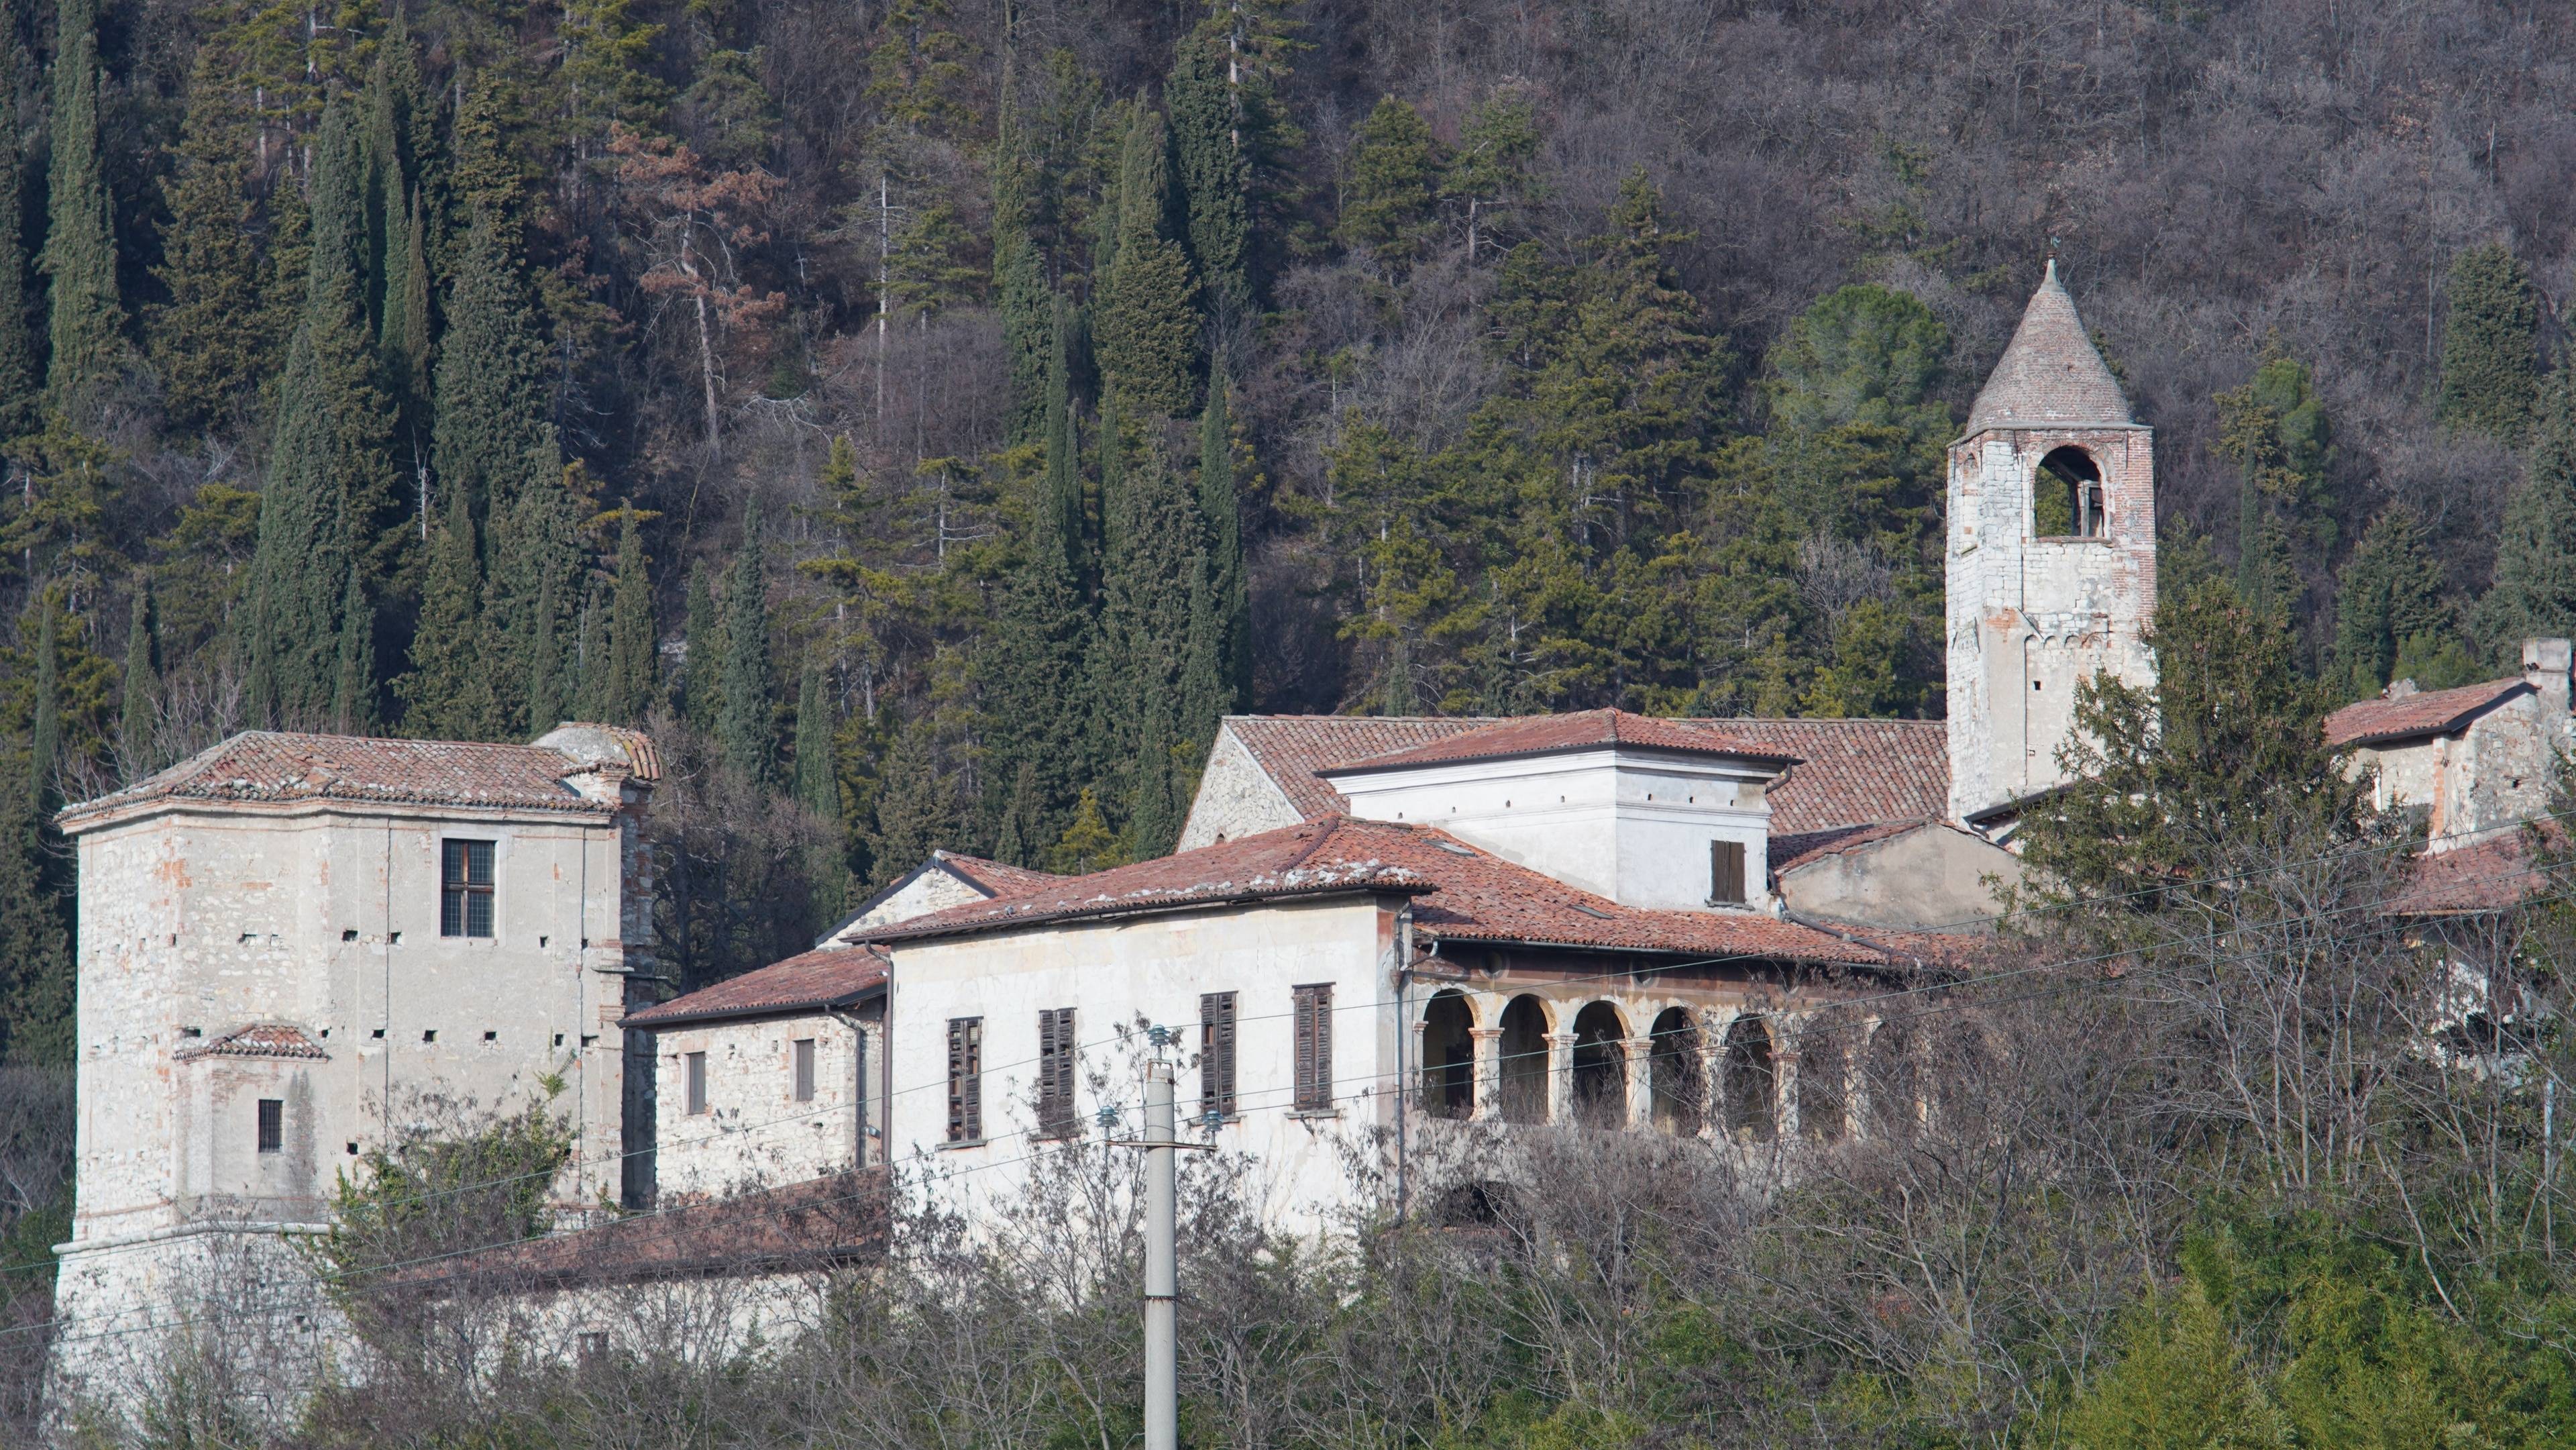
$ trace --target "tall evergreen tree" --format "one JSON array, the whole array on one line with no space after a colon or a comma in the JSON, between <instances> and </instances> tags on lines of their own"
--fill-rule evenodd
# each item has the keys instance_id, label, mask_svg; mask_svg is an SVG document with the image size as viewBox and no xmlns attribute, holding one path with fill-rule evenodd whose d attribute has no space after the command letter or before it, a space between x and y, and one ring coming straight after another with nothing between
<instances>
[{"instance_id":1,"label":"tall evergreen tree","mask_svg":"<svg viewBox=\"0 0 2576 1450\"><path fill-rule=\"evenodd\" d=\"M1053 385L1051 362L1055 329L1054 304L1032 231L1040 177L1018 96L1016 50L1006 48L995 150L992 238L994 278L1004 335L1009 385L1004 438L1012 446L1041 442L1048 424L1046 410Z\"/></svg>"},{"instance_id":2,"label":"tall evergreen tree","mask_svg":"<svg viewBox=\"0 0 2576 1450\"><path fill-rule=\"evenodd\" d=\"M2346 698L2359 699L2375 694L2387 684L2402 649L2417 636L2445 631L2449 614L2442 597L2442 570L2425 542L2413 511L2401 505L2388 510L2370 526L2340 575L2334 657L2336 682Z\"/></svg>"},{"instance_id":3,"label":"tall evergreen tree","mask_svg":"<svg viewBox=\"0 0 2576 1450\"><path fill-rule=\"evenodd\" d=\"M995 857L1009 864L1034 868L1040 865L1040 844L1047 840L1035 762L1022 760L1014 772L996 837Z\"/></svg>"},{"instance_id":4,"label":"tall evergreen tree","mask_svg":"<svg viewBox=\"0 0 2576 1450\"><path fill-rule=\"evenodd\" d=\"M31 712L29 798L40 816L50 812L57 800L55 785L62 744L60 669L57 611L49 596L37 603L40 616Z\"/></svg>"},{"instance_id":5,"label":"tall evergreen tree","mask_svg":"<svg viewBox=\"0 0 2576 1450\"><path fill-rule=\"evenodd\" d=\"M1444 198L1464 205L1464 253L1470 265L1479 262L1484 251L1501 246L1501 238L1519 230L1510 223L1511 210L1528 199L1533 187L1529 166L1541 143L1529 97L1522 87L1508 86L1480 105L1463 126L1456 151L1446 169L1441 189Z\"/></svg>"},{"instance_id":6,"label":"tall evergreen tree","mask_svg":"<svg viewBox=\"0 0 2576 1450\"><path fill-rule=\"evenodd\" d=\"M330 727L337 733L356 735L372 734L376 726L375 697L374 611L369 606L358 569L351 568L344 591L337 637L337 655Z\"/></svg>"},{"instance_id":7,"label":"tall evergreen tree","mask_svg":"<svg viewBox=\"0 0 2576 1450\"><path fill-rule=\"evenodd\" d=\"M1194 601L1205 592L1204 534L1197 502L1164 458L1159 431L1149 434L1118 501L1117 545L1106 567L1099 632L1093 647L1093 691L1103 713L1100 759L1126 762L1130 775L1126 796L1132 848L1141 853L1167 852L1178 825L1171 813L1171 749L1183 738L1174 715L1181 703ZM1140 828L1134 814L1141 807L1147 814Z\"/></svg>"},{"instance_id":8,"label":"tall evergreen tree","mask_svg":"<svg viewBox=\"0 0 2576 1450\"><path fill-rule=\"evenodd\" d=\"M1032 854L1054 838L1055 823L1071 804L1076 786L1100 764L1085 735L1082 712L1072 706L1086 695L1083 671L1090 624L1079 581L1068 559L1065 512L1051 497L1056 481L1050 476L1028 517L1030 523L999 589L991 632L974 662L988 719L989 780L1012 792L998 803L1005 818L1020 820L1023 851Z\"/></svg>"},{"instance_id":9,"label":"tall evergreen tree","mask_svg":"<svg viewBox=\"0 0 2576 1450\"><path fill-rule=\"evenodd\" d=\"M1380 101L1356 131L1337 234L1346 246L1366 252L1393 266L1415 260L1429 243L1436 217L1433 198L1440 179L1436 143L1428 126L1412 106L1389 95Z\"/></svg>"},{"instance_id":10,"label":"tall evergreen tree","mask_svg":"<svg viewBox=\"0 0 2576 1450\"><path fill-rule=\"evenodd\" d=\"M549 418L551 389L540 335L511 238L516 233L488 208L476 211L448 299L438 360L432 460L439 488L465 490L478 517L493 531L515 506L523 483L551 471L549 465L531 463L532 457L550 453L554 444ZM501 541L487 536L487 549L497 556Z\"/></svg>"},{"instance_id":11,"label":"tall evergreen tree","mask_svg":"<svg viewBox=\"0 0 2576 1450\"><path fill-rule=\"evenodd\" d=\"M411 449L415 468L427 430L426 421L435 397L430 364L432 333L431 303L432 287L426 237L426 219L417 189L404 204L402 223L387 245L399 247L387 259L385 310L378 343L386 382L402 411L402 432Z\"/></svg>"},{"instance_id":12,"label":"tall evergreen tree","mask_svg":"<svg viewBox=\"0 0 2576 1450\"><path fill-rule=\"evenodd\" d=\"M158 630L149 575L138 576L130 609L129 634L121 688L119 755L130 776L147 773L157 765L155 737L159 722L160 702Z\"/></svg>"},{"instance_id":13,"label":"tall evergreen tree","mask_svg":"<svg viewBox=\"0 0 2576 1450\"><path fill-rule=\"evenodd\" d=\"M873 827L867 835L873 888L882 888L923 862L932 851L950 844L956 816L950 797L950 783L937 768L931 722L925 718L910 722L899 731L885 762L882 786L877 799Z\"/></svg>"},{"instance_id":14,"label":"tall evergreen tree","mask_svg":"<svg viewBox=\"0 0 2576 1450\"><path fill-rule=\"evenodd\" d=\"M744 781L766 787L771 781L772 719L769 673L769 626L760 515L756 498L745 510L742 542L730 571L725 602L725 647L722 708L717 731L725 764Z\"/></svg>"},{"instance_id":15,"label":"tall evergreen tree","mask_svg":"<svg viewBox=\"0 0 2576 1450\"><path fill-rule=\"evenodd\" d=\"M501 738L499 706L492 682L492 659L482 622L483 580L477 532L467 497L461 490L448 493L441 520L432 534L416 629L411 646L411 670L396 682L396 692L405 703L404 725L410 734L423 738L485 740Z\"/></svg>"},{"instance_id":16,"label":"tall evergreen tree","mask_svg":"<svg viewBox=\"0 0 2576 1450\"><path fill-rule=\"evenodd\" d=\"M838 918L843 908L847 871L840 847L845 837L840 786L834 748L835 726L821 659L809 657L800 682L795 729L792 793L797 801L824 829L824 842L811 852L807 874L817 919L825 925Z\"/></svg>"},{"instance_id":17,"label":"tall evergreen tree","mask_svg":"<svg viewBox=\"0 0 2576 1450\"><path fill-rule=\"evenodd\" d=\"M1253 305L1249 271L1250 209L1250 168L1228 75L1231 17L1220 10L1180 40L1166 97L1171 112L1170 131L1186 211L1189 252L1211 313L1221 319L1241 318Z\"/></svg>"},{"instance_id":18,"label":"tall evergreen tree","mask_svg":"<svg viewBox=\"0 0 2576 1450\"><path fill-rule=\"evenodd\" d=\"M176 168L161 182L169 219L162 229L162 261L155 271L170 300L145 309L145 349L161 382L170 423L191 430L230 421L272 364L276 340L263 296L266 285L253 235L257 209L248 193L249 155L241 140L245 127L214 48L201 49L190 79L191 102L182 124Z\"/></svg>"},{"instance_id":19,"label":"tall evergreen tree","mask_svg":"<svg viewBox=\"0 0 2576 1450\"><path fill-rule=\"evenodd\" d=\"M1185 252L1168 234L1169 185L1164 132L1159 115L1140 104L1122 150L1115 254L1101 287L1093 330L1105 388L1127 405L1139 422L1182 415L1189 409L1200 322L1193 304L1196 288Z\"/></svg>"},{"instance_id":20,"label":"tall evergreen tree","mask_svg":"<svg viewBox=\"0 0 2576 1450\"><path fill-rule=\"evenodd\" d=\"M609 624L607 679L602 716L612 724L640 724L652 701L658 644L652 609L651 584L642 546L640 514L630 504L621 510L621 530Z\"/></svg>"},{"instance_id":21,"label":"tall evergreen tree","mask_svg":"<svg viewBox=\"0 0 2576 1450\"><path fill-rule=\"evenodd\" d=\"M495 649L502 682L498 689L503 717L533 732L553 726L566 699L563 654L566 609L580 594L585 561L577 531L587 503L573 493L572 480L580 476L579 465L563 466L550 427L530 450L514 504L494 517L486 549L494 561L486 576L485 604L486 638Z\"/></svg>"},{"instance_id":22,"label":"tall evergreen tree","mask_svg":"<svg viewBox=\"0 0 2576 1450\"><path fill-rule=\"evenodd\" d=\"M682 712L689 724L702 735L715 735L723 709L724 647L708 565L702 560L693 565L687 582L684 621L684 664L679 681Z\"/></svg>"},{"instance_id":23,"label":"tall evergreen tree","mask_svg":"<svg viewBox=\"0 0 2576 1450\"><path fill-rule=\"evenodd\" d=\"M0 756L0 1063L68 1067L72 1060L75 976L64 894L47 869L48 855L42 837L48 831L32 779L18 777L13 753Z\"/></svg>"},{"instance_id":24,"label":"tall evergreen tree","mask_svg":"<svg viewBox=\"0 0 2576 1450\"><path fill-rule=\"evenodd\" d=\"M23 205L25 186L23 140L17 120L16 100L25 57L14 23L0 26L0 177L0 440L33 431L37 419L40 378L34 337L29 324Z\"/></svg>"},{"instance_id":25,"label":"tall evergreen tree","mask_svg":"<svg viewBox=\"0 0 2576 1450\"><path fill-rule=\"evenodd\" d=\"M1052 528L1077 591L1092 576L1089 526L1083 479L1078 465L1074 418L1070 398L1070 313L1061 296L1053 301L1053 342L1047 381L1045 451L1045 497L1040 507L1052 513Z\"/></svg>"},{"instance_id":26,"label":"tall evergreen tree","mask_svg":"<svg viewBox=\"0 0 2576 1450\"><path fill-rule=\"evenodd\" d=\"M105 182L100 144L99 75L93 12L87 4L69 3L58 6L59 27L52 125L52 161L48 180L49 222L42 266L51 279L49 402L78 420L86 418L115 379L122 360L124 315L118 280L112 205Z\"/></svg>"},{"instance_id":27,"label":"tall evergreen tree","mask_svg":"<svg viewBox=\"0 0 2576 1450\"><path fill-rule=\"evenodd\" d=\"M554 575L542 577L529 627L531 634L526 651L528 666L526 705L526 730L531 736L550 729L567 715L566 671L561 644L561 608Z\"/></svg>"},{"instance_id":28,"label":"tall evergreen tree","mask_svg":"<svg viewBox=\"0 0 2576 1450\"><path fill-rule=\"evenodd\" d=\"M2528 434L2538 390L2539 362L2536 338L2539 315L2527 268L2499 241L2461 252L2449 272L2437 417L2454 428L2480 433L2517 446Z\"/></svg>"},{"instance_id":29,"label":"tall evergreen tree","mask_svg":"<svg viewBox=\"0 0 2576 1450\"><path fill-rule=\"evenodd\" d=\"M1241 532L1228 378L1221 371L1212 377L1202 418L1198 489L1207 542L1208 603L1217 669L1215 699L1220 714L1242 709L1250 697L1251 651L1248 589Z\"/></svg>"},{"instance_id":30,"label":"tall evergreen tree","mask_svg":"<svg viewBox=\"0 0 2576 1450\"><path fill-rule=\"evenodd\" d=\"M2519 662L2519 643L2523 638L2576 635L2576 528L2576 367L2561 367L2549 379L2523 482L2507 504L2500 531L2493 585L2478 606L2478 632L2491 659L2506 667Z\"/></svg>"}]
</instances>

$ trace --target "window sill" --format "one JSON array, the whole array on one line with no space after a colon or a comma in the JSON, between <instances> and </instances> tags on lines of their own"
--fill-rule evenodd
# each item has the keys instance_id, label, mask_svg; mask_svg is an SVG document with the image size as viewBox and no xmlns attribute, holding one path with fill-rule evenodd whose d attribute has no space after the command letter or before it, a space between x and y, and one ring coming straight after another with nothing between
<instances>
[{"instance_id":1,"label":"window sill","mask_svg":"<svg viewBox=\"0 0 2576 1450\"><path fill-rule=\"evenodd\" d=\"M983 1137L978 1138L944 1141L934 1146L934 1151L943 1152L977 1149L987 1146L991 1140Z\"/></svg>"},{"instance_id":2,"label":"window sill","mask_svg":"<svg viewBox=\"0 0 2576 1450\"><path fill-rule=\"evenodd\" d=\"M2031 542L2050 544L2106 545L2111 542L2108 535L2056 535L2034 536Z\"/></svg>"},{"instance_id":3,"label":"window sill","mask_svg":"<svg viewBox=\"0 0 2576 1450\"><path fill-rule=\"evenodd\" d=\"M1339 1107L1326 1108L1293 1109L1286 1115L1293 1120L1338 1120L1344 1115Z\"/></svg>"}]
</instances>

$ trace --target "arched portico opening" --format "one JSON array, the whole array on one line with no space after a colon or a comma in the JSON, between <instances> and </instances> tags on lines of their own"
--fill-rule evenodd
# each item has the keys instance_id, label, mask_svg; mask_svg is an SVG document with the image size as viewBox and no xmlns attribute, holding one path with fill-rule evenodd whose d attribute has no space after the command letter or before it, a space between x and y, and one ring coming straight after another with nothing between
<instances>
[{"instance_id":1,"label":"arched portico opening","mask_svg":"<svg viewBox=\"0 0 2576 1450\"><path fill-rule=\"evenodd\" d=\"M1868 1133L1886 1139L1900 1139L1913 1135L1923 1116L1922 1091L1914 1036L1904 1023L1883 1020L1872 1032L1865 1060L1862 1088Z\"/></svg>"},{"instance_id":2,"label":"arched portico opening","mask_svg":"<svg viewBox=\"0 0 2576 1450\"><path fill-rule=\"evenodd\" d=\"M1769 1026L1761 1017L1750 1015L1737 1018L1728 1028L1723 1056L1722 1083L1726 1125L1730 1132L1752 1141L1770 1141L1776 1126L1777 1067Z\"/></svg>"},{"instance_id":3,"label":"arched portico opening","mask_svg":"<svg viewBox=\"0 0 2576 1450\"><path fill-rule=\"evenodd\" d=\"M1594 1002L1584 1007L1575 1018L1572 1087L1575 1119L1588 1127L1616 1127L1625 1123L1627 1104L1625 1030L1616 1008L1606 1002Z\"/></svg>"},{"instance_id":4,"label":"arched portico opening","mask_svg":"<svg viewBox=\"0 0 2576 1450\"><path fill-rule=\"evenodd\" d=\"M2101 537L2105 526L2104 492L2099 466L2087 450L2072 444L2054 449L2042 458L2034 482L2034 531L2038 537Z\"/></svg>"},{"instance_id":5,"label":"arched portico opening","mask_svg":"<svg viewBox=\"0 0 2576 1450\"><path fill-rule=\"evenodd\" d=\"M1507 1122L1534 1124L1546 1121L1549 1109L1548 1073L1549 1065L1548 1023L1545 1008L1537 998L1524 995L1511 1000L1500 1015L1499 1063L1500 1113Z\"/></svg>"},{"instance_id":6,"label":"arched portico opening","mask_svg":"<svg viewBox=\"0 0 2576 1450\"><path fill-rule=\"evenodd\" d=\"M1422 1059L1420 1098L1425 1112L1431 1116L1464 1120L1472 1115L1474 1104L1474 1061L1471 1010L1463 993L1449 990L1437 993L1426 1006L1421 1037Z\"/></svg>"},{"instance_id":7,"label":"arched portico opening","mask_svg":"<svg viewBox=\"0 0 2576 1450\"><path fill-rule=\"evenodd\" d=\"M1650 1077L1653 1121L1659 1130L1681 1137L1697 1136L1704 1122L1706 1097L1699 1025L1686 1010L1675 1006L1658 1015L1651 1030Z\"/></svg>"},{"instance_id":8,"label":"arched portico opening","mask_svg":"<svg viewBox=\"0 0 2576 1450\"><path fill-rule=\"evenodd\" d=\"M1800 1134L1818 1143L1840 1142L1847 1134L1849 1125L1851 1054L1848 1025L1830 1020L1809 1024L1799 1035L1795 1086Z\"/></svg>"}]
</instances>

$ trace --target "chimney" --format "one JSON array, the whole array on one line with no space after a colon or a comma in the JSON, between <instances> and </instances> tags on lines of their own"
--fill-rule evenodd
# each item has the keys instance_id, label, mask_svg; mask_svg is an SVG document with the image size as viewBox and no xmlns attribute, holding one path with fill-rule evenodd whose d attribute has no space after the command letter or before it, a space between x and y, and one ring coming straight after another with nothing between
<instances>
[{"instance_id":1,"label":"chimney","mask_svg":"<svg viewBox=\"0 0 2576 1450\"><path fill-rule=\"evenodd\" d=\"M2570 709L2571 639L2562 637L2525 639L2522 643L2523 676L2556 713L2564 716Z\"/></svg>"}]
</instances>

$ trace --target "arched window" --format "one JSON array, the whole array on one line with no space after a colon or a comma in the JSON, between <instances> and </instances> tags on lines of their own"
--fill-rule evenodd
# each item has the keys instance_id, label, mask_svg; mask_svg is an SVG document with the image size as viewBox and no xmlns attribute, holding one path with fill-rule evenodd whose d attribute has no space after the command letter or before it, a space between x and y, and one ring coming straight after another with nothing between
<instances>
[{"instance_id":1,"label":"arched window","mask_svg":"<svg viewBox=\"0 0 2576 1450\"><path fill-rule=\"evenodd\" d=\"M1575 1120L1589 1127L1617 1127L1625 1122L1627 1106L1626 1059L1623 1041L1626 1034L1616 1009L1606 1002L1595 1002L1582 1009L1575 1019L1573 1051L1573 1103Z\"/></svg>"},{"instance_id":2,"label":"arched window","mask_svg":"<svg viewBox=\"0 0 2576 1450\"><path fill-rule=\"evenodd\" d=\"M1916 1040L1907 1025L1893 1020L1880 1022L1870 1035L1862 1088L1869 1133L1884 1139L1901 1139L1911 1136L1921 1123L1923 1108L1920 1074L1917 1067Z\"/></svg>"},{"instance_id":3,"label":"arched window","mask_svg":"<svg viewBox=\"0 0 2576 1450\"><path fill-rule=\"evenodd\" d=\"M1501 1116L1508 1122L1532 1124L1546 1122L1549 1108L1548 1074L1549 1064L1548 1024L1544 1006L1534 997L1520 995L1507 1004L1500 1017L1499 1062Z\"/></svg>"},{"instance_id":4,"label":"arched window","mask_svg":"<svg viewBox=\"0 0 2576 1450\"><path fill-rule=\"evenodd\" d=\"M2054 449L2042 458L2034 484L2034 529L2038 537L2099 537L2104 534L2105 510L2100 469L2090 454L2080 446L2068 445Z\"/></svg>"},{"instance_id":5,"label":"arched window","mask_svg":"<svg viewBox=\"0 0 2576 1450\"><path fill-rule=\"evenodd\" d=\"M1757 1015L1737 1018L1728 1028L1723 1059L1722 1082L1726 1126L1731 1132L1754 1141L1769 1141L1775 1129L1777 1070L1768 1025Z\"/></svg>"},{"instance_id":6,"label":"arched window","mask_svg":"<svg viewBox=\"0 0 2576 1450\"><path fill-rule=\"evenodd\" d=\"M1474 1077L1472 1016L1464 995L1455 991L1441 991L1426 1006L1422 1036L1422 1078L1420 1096L1424 1110L1431 1116L1455 1119L1466 1119L1473 1113Z\"/></svg>"},{"instance_id":7,"label":"arched window","mask_svg":"<svg viewBox=\"0 0 2576 1450\"><path fill-rule=\"evenodd\" d=\"M1851 1055L1848 1024L1837 1020L1812 1023L1799 1034L1797 1072L1795 1082L1799 1132L1813 1142L1841 1142L1848 1130Z\"/></svg>"},{"instance_id":8,"label":"arched window","mask_svg":"<svg viewBox=\"0 0 2576 1450\"><path fill-rule=\"evenodd\" d=\"M1700 1133L1705 1111L1705 1086L1701 1064L1701 1040L1699 1026L1683 1008L1674 1007L1658 1015L1651 1031L1652 1053L1650 1064L1653 1121L1658 1128L1675 1136L1692 1137Z\"/></svg>"}]
</instances>

